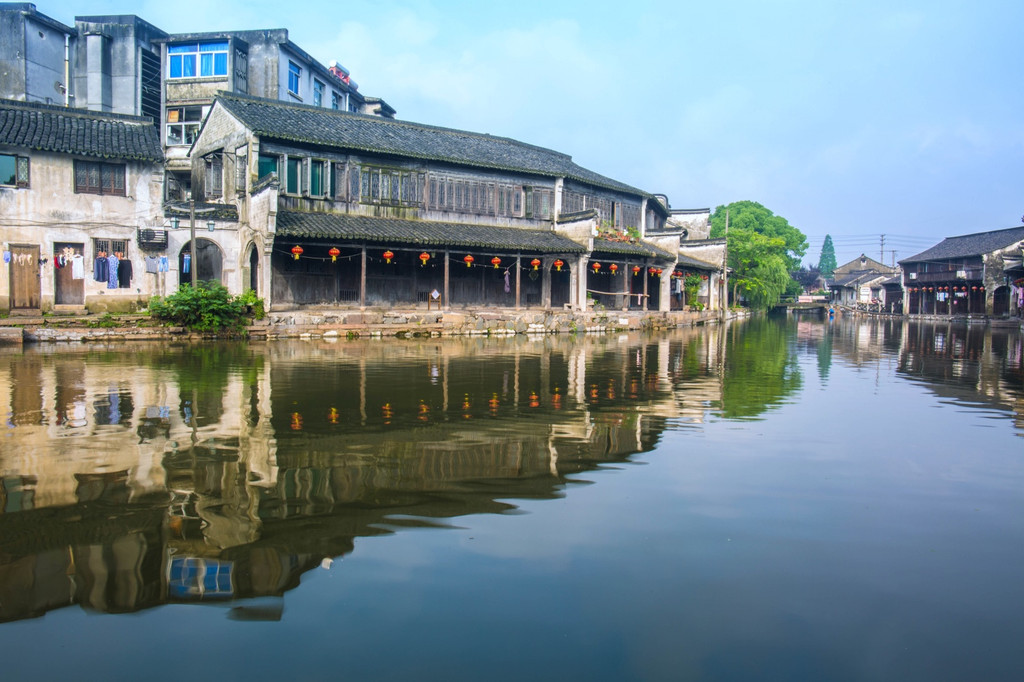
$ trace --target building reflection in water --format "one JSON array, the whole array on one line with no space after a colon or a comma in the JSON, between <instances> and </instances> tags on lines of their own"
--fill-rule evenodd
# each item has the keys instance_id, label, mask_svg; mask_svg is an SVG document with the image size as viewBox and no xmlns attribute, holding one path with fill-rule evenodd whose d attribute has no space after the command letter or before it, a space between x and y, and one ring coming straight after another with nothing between
<instances>
[{"instance_id":1,"label":"building reflection in water","mask_svg":"<svg viewBox=\"0 0 1024 682\"><path fill-rule=\"evenodd\" d=\"M1021 334L995 329L896 322L843 325L804 321L782 326L765 321L729 327L679 331L663 336L612 336L574 340L560 337L458 340L306 342L173 348L138 345L112 348L44 347L0 354L0 406L6 422L0 454L0 621L22 619L73 604L103 612L129 612L173 602L231 602L231 619L280 619L284 593L298 585L303 573L353 551L356 538L396 532L405 527L443 527L460 515L509 512L517 499L550 499L565 495L568 483L595 469L652 449L667 428L696 427L710 414L729 419L757 418L801 388L799 351L816 354L817 372L826 386L831 363L894 363L896 372L960 401L1016 411L1018 429L1024 433Z\"/></svg>"},{"instance_id":2,"label":"building reflection in water","mask_svg":"<svg viewBox=\"0 0 1024 682\"><path fill-rule=\"evenodd\" d=\"M235 600L232 619L280 618L280 596L297 585L303 573L353 551L355 539L411 527L443 526L459 515L508 512L516 500L562 497L571 477L653 448L669 420L699 422L720 397L720 329L708 329L655 338L628 335L576 341L562 338L401 342L307 342L177 348L136 345L129 354L121 348L41 347L0 355L0 408L6 416L0 465L0 621L20 619L72 604L103 612L129 612L166 603Z\"/></svg>"}]
</instances>

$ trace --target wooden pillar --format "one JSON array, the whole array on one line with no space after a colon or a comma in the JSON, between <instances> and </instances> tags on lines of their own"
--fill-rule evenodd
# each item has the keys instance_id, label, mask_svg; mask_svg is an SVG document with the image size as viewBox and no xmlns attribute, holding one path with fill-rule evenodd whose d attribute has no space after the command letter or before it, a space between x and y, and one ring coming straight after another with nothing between
<instances>
[{"instance_id":1,"label":"wooden pillar","mask_svg":"<svg viewBox=\"0 0 1024 682\"><path fill-rule=\"evenodd\" d=\"M367 249L365 243L361 247L361 269L359 295L359 304L361 309L365 309L366 303L367 268Z\"/></svg>"},{"instance_id":2,"label":"wooden pillar","mask_svg":"<svg viewBox=\"0 0 1024 682\"><path fill-rule=\"evenodd\" d=\"M449 310L450 276L449 250L447 248L443 251L444 257L443 282L443 295L442 310Z\"/></svg>"},{"instance_id":3,"label":"wooden pillar","mask_svg":"<svg viewBox=\"0 0 1024 682\"><path fill-rule=\"evenodd\" d=\"M547 258L542 258L542 263L541 300L541 307L544 309L551 309L551 288L552 284L551 265Z\"/></svg>"},{"instance_id":4,"label":"wooden pillar","mask_svg":"<svg viewBox=\"0 0 1024 682\"><path fill-rule=\"evenodd\" d=\"M649 280L651 275L648 271L649 264L645 261L643 265L643 272L642 270L643 278L643 302L642 311L648 311L649 307L648 302L649 304Z\"/></svg>"},{"instance_id":5,"label":"wooden pillar","mask_svg":"<svg viewBox=\"0 0 1024 682\"><path fill-rule=\"evenodd\" d=\"M515 280L515 308L518 310L521 306L521 271L522 273L521 262L522 258L521 254L517 254L515 264L516 277Z\"/></svg>"},{"instance_id":6,"label":"wooden pillar","mask_svg":"<svg viewBox=\"0 0 1024 682\"><path fill-rule=\"evenodd\" d=\"M630 281L629 277L631 276L630 264L627 259L623 264L621 268L622 279L621 279L619 288L621 292L621 304L620 308L624 312L628 310L629 306Z\"/></svg>"}]
</instances>

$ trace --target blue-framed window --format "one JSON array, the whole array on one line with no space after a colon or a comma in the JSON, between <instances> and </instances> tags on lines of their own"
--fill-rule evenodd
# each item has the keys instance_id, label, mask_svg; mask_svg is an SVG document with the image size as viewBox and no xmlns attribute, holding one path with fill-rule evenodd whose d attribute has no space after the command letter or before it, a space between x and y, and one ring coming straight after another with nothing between
<instances>
[{"instance_id":1,"label":"blue-framed window","mask_svg":"<svg viewBox=\"0 0 1024 682\"><path fill-rule=\"evenodd\" d=\"M299 87L301 72L301 67L293 62L289 61L288 74L288 91L296 95L300 94Z\"/></svg>"},{"instance_id":2,"label":"blue-framed window","mask_svg":"<svg viewBox=\"0 0 1024 682\"><path fill-rule=\"evenodd\" d=\"M229 45L227 41L168 45L168 77L172 79L179 78L186 78L226 76L228 72L227 61Z\"/></svg>"}]
</instances>

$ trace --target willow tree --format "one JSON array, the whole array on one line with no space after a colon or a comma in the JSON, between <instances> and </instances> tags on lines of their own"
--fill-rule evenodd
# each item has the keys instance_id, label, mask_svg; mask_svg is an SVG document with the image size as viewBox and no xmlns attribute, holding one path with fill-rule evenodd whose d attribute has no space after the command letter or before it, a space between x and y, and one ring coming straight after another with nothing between
<instances>
[{"instance_id":1,"label":"willow tree","mask_svg":"<svg viewBox=\"0 0 1024 682\"><path fill-rule=\"evenodd\" d=\"M741 201L717 207L711 218L711 237L716 238L727 236L728 264L732 270L733 300L742 293L754 308L769 308L777 304L783 295L791 290L799 290L799 286L791 277L789 273L799 267L801 258L808 248L806 236L782 217L776 215L760 204L752 201ZM726 213L730 218L726 236Z\"/></svg>"}]
</instances>

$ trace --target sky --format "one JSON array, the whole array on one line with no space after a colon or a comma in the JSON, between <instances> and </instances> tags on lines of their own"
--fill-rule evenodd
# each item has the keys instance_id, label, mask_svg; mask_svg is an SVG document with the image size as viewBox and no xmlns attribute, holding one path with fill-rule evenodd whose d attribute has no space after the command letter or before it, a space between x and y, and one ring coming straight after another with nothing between
<instances>
[{"instance_id":1,"label":"sky","mask_svg":"<svg viewBox=\"0 0 1024 682\"><path fill-rule=\"evenodd\" d=\"M300 4L263 0L227 0L184 6L149 0L36 0L37 10L69 25L77 15L135 14L169 33L287 27L290 39L325 65L334 59L349 69L362 94L384 98L400 119L509 137L567 153L581 166L653 193L668 195L672 208L712 208L738 200L757 201L808 235L805 265L817 265L825 235L831 234L840 265L863 254L890 263L913 255L949 236L1019 226L1023 218L1024 113L1019 38L1024 12L1021 0L838 2L834 1L530 0L503 2L424 0L306 0Z\"/></svg>"}]
</instances>

